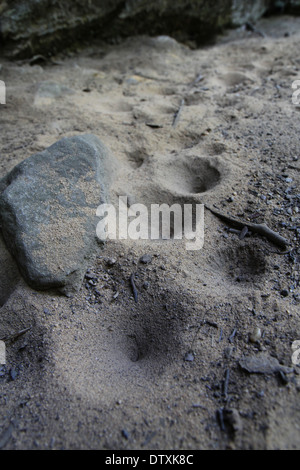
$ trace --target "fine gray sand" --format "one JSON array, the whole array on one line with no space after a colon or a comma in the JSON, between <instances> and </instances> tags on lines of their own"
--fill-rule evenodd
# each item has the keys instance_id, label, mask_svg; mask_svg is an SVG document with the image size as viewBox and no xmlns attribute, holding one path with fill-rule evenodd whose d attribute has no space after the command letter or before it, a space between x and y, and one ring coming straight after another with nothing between
<instances>
[{"instance_id":1,"label":"fine gray sand","mask_svg":"<svg viewBox=\"0 0 300 470\"><path fill-rule=\"evenodd\" d=\"M242 220L265 224L289 241L288 254L281 254L279 248L261 236L253 234L242 239L212 213L205 211L205 244L201 251L187 251L184 240L147 241L111 240L95 255L81 289L69 298L54 291L35 291L25 284L1 243L1 307L0 338L6 343L6 366L0 366L0 447L4 449L269 449L297 449L300 445L300 368L292 362L292 343L300 339L299 312L299 167L299 108L292 101L292 83L300 77L300 18L278 17L260 21L256 26L262 34L241 29L227 32L212 45L197 49L193 44L181 44L170 38L131 38L118 45L94 45L73 54L59 56L49 63L37 58L30 63L1 61L1 78L7 85L7 105L1 105L0 177L4 176L18 163L62 138L89 133L98 136L114 155L121 170L113 184L112 201L125 194L130 201L144 204L205 203ZM245 358L262 357L263 367L260 373L251 373L243 367ZM133 273L139 297L135 303L130 278ZM149 264L141 263L140 256L151 255ZM270 371L274 357L282 367ZM70 230L69 236L76 244L76 232Z\"/></svg>"}]
</instances>

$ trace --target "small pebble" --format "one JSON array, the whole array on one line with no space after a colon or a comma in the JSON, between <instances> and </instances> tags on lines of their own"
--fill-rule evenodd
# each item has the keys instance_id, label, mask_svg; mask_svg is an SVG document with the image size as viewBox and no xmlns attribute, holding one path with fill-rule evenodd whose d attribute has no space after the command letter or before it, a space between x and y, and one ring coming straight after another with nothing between
<instances>
[{"instance_id":1,"label":"small pebble","mask_svg":"<svg viewBox=\"0 0 300 470\"><path fill-rule=\"evenodd\" d=\"M226 348L225 347L224 354L227 360L228 359L232 356L233 351L233 347L230 346Z\"/></svg>"},{"instance_id":2,"label":"small pebble","mask_svg":"<svg viewBox=\"0 0 300 470\"><path fill-rule=\"evenodd\" d=\"M11 380L15 381L14 380L16 379L17 375L17 371L13 368L11 368L10 371L10 376Z\"/></svg>"},{"instance_id":3,"label":"small pebble","mask_svg":"<svg viewBox=\"0 0 300 470\"><path fill-rule=\"evenodd\" d=\"M90 271L89 271L85 274L85 278L89 280L95 279L97 277L96 274Z\"/></svg>"},{"instance_id":4,"label":"small pebble","mask_svg":"<svg viewBox=\"0 0 300 470\"><path fill-rule=\"evenodd\" d=\"M139 261L144 264L148 264L151 263L152 259L152 256L148 254L145 254L141 256Z\"/></svg>"},{"instance_id":5,"label":"small pebble","mask_svg":"<svg viewBox=\"0 0 300 470\"><path fill-rule=\"evenodd\" d=\"M122 431L122 435L127 441L129 438L129 432L125 429L123 429Z\"/></svg>"},{"instance_id":6,"label":"small pebble","mask_svg":"<svg viewBox=\"0 0 300 470\"><path fill-rule=\"evenodd\" d=\"M193 353L189 352L191 353L187 353L184 358L184 360L188 362L192 362L194 361L194 357Z\"/></svg>"},{"instance_id":7,"label":"small pebble","mask_svg":"<svg viewBox=\"0 0 300 470\"><path fill-rule=\"evenodd\" d=\"M289 291L287 289L283 289L284 290L281 290L280 294L282 295L280 296L287 297L289 295Z\"/></svg>"},{"instance_id":8,"label":"small pebble","mask_svg":"<svg viewBox=\"0 0 300 470\"><path fill-rule=\"evenodd\" d=\"M241 433L243 429L243 423L238 410L236 409L230 409L225 411L225 417L227 424L229 424L231 428L234 433Z\"/></svg>"},{"instance_id":9,"label":"small pebble","mask_svg":"<svg viewBox=\"0 0 300 470\"><path fill-rule=\"evenodd\" d=\"M116 259L112 258L108 258L106 261L106 263L108 266L112 266L116 263Z\"/></svg>"},{"instance_id":10,"label":"small pebble","mask_svg":"<svg viewBox=\"0 0 300 470\"><path fill-rule=\"evenodd\" d=\"M249 337L249 339L252 343L256 343L257 342L261 339L262 333L260 328L256 327L251 333Z\"/></svg>"}]
</instances>

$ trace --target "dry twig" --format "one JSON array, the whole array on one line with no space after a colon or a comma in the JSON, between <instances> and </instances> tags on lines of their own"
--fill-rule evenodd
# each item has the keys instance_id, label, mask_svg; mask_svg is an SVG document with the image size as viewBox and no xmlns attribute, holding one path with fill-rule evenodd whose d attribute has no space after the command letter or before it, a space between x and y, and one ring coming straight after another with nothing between
<instances>
[{"instance_id":1,"label":"dry twig","mask_svg":"<svg viewBox=\"0 0 300 470\"><path fill-rule=\"evenodd\" d=\"M206 205L205 204L205 208L207 209L216 216L228 224L231 225L240 230L242 230L246 227L252 232L260 235L266 238L273 243L282 248L286 249L289 244L289 242L284 238L277 233L272 230L265 224L257 224L249 222L239 220L230 216L224 214Z\"/></svg>"}]
</instances>

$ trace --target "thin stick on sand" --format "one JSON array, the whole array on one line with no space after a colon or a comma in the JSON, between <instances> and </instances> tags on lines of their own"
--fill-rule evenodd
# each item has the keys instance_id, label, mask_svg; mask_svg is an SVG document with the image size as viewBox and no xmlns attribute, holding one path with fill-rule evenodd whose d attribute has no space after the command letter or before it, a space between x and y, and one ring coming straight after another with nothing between
<instances>
[{"instance_id":1,"label":"thin stick on sand","mask_svg":"<svg viewBox=\"0 0 300 470\"><path fill-rule=\"evenodd\" d=\"M179 108L175 114L172 126L174 128L176 127L179 121L181 113L182 113L182 110L185 104L185 100L183 98L182 100Z\"/></svg>"},{"instance_id":2,"label":"thin stick on sand","mask_svg":"<svg viewBox=\"0 0 300 470\"><path fill-rule=\"evenodd\" d=\"M134 278L135 274L133 272L130 277L130 281L134 297L135 302L137 303L138 301L138 293L135 283Z\"/></svg>"},{"instance_id":3,"label":"thin stick on sand","mask_svg":"<svg viewBox=\"0 0 300 470\"><path fill-rule=\"evenodd\" d=\"M14 333L0 338L1 341L11 341L15 340L26 333L27 332L32 328L30 327L23 329Z\"/></svg>"},{"instance_id":4,"label":"thin stick on sand","mask_svg":"<svg viewBox=\"0 0 300 470\"><path fill-rule=\"evenodd\" d=\"M206 205L205 204L205 208L207 209L216 216L228 224L233 226L238 229L242 230L246 227L252 232L260 235L266 238L273 243L281 248L286 249L290 243L288 241L277 233L272 230L265 224L256 224L239 220L230 216L228 216Z\"/></svg>"}]
</instances>

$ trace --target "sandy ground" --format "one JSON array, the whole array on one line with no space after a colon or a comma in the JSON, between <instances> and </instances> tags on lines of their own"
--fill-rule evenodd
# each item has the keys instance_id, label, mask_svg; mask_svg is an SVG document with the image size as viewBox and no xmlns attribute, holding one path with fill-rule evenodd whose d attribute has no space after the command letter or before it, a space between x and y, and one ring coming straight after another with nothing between
<instances>
[{"instance_id":1,"label":"sandy ground","mask_svg":"<svg viewBox=\"0 0 300 470\"><path fill-rule=\"evenodd\" d=\"M59 56L49 63L37 58L30 63L10 63L2 58L0 75L7 85L7 104L1 107L1 176L31 154L44 149L62 137L90 133L97 135L112 151L119 162L121 173L113 188L113 199L122 194L148 206L152 203L206 203L241 219L259 223L263 222L289 240L289 254L278 254L278 247L256 234L242 239L214 215L205 210L205 245L201 251L186 251L185 241L109 241L91 264L82 288L72 297L61 296L54 292L37 292L26 286L2 245L1 252L1 311L0 336L6 344L7 364L0 368L0 447L4 449L295 449L300 447L300 367L292 363L292 342L300 340L299 309L299 128L300 110L292 102L292 82L300 77L300 18L263 19L256 27L261 33L242 30L228 32L212 45L198 49L191 44L180 44L169 38L132 38L119 45L94 45L72 54ZM290 373L252 374L242 369L240 359L262 354L294 370ZM134 301L130 278L134 272L139 301ZM153 257L149 264L140 263L140 257L146 253ZM175 127L174 118L184 98L184 104ZM20 336L11 336L27 328L31 328Z\"/></svg>"}]
</instances>

